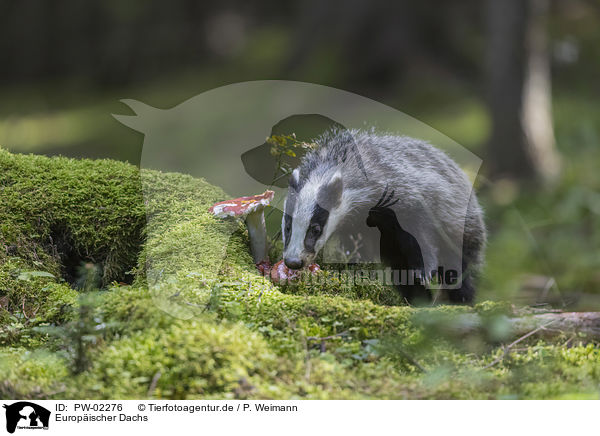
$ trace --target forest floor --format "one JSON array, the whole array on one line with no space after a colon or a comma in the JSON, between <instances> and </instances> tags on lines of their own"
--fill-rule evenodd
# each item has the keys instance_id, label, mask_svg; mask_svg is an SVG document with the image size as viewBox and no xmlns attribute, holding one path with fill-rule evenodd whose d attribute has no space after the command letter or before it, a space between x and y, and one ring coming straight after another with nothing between
<instances>
[{"instance_id":1,"label":"forest floor","mask_svg":"<svg viewBox=\"0 0 600 436\"><path fill-rule=\"evenodd\" d=\"M208 213L209 205L229 197L219 188L186 175L145 170L112 160L80 160L15 154L0 151L0 398L275 398L598 398L600 379L600 349L594 338L577 331L546 335L538 328L516 340L510 321L516 311L527 318L527 311L503 302L481 301L473 307L445 306L415 308L402 305L394 290L373 282L345 283L326 276L318 285L276 286L258 274L249 254L247 236L242 224L217 219ZM479 322L477 329L468 326L474 316ZM142 193L142 182L152 190Z\"/></svg>"}]
</instances>

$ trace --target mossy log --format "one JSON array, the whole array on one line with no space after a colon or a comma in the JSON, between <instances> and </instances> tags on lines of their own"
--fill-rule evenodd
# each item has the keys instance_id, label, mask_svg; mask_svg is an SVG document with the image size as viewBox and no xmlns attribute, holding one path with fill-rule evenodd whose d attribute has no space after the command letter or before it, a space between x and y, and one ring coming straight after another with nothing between
<instances>
[{"instance_id":1,"label":"mossy log","mask_svg":"<svg viewBox=\"0 0 600 436\"><path fill-rule=\"evenodd\" d=\"M600 312L565 312L563 313L548 313L532 315L525 317L511 319L511 323L515 334L524 334L535 329L540 328L540 335L545 336L551 336L559 334L573 334L582 335L590 339L600 339Z\"/></svg>"},{"instance_id":2,"label":"mossy log","mask_svg":"<svg viewBox=\"0 0 600 436\"><path fill-rule=\"evenodd\" d=\"M551 311L553 312L530 314L503 318L509 333L505 339L512 339L527 335L535 331L534 335L546 338L567 335L574 335L591 340L600 340L600 312L569 312ZM451 328L455 334L463 336L476 333L486 328L487 320L482 319L480 315L471 313L458 316Z\"/></svg>"}]
</instances>

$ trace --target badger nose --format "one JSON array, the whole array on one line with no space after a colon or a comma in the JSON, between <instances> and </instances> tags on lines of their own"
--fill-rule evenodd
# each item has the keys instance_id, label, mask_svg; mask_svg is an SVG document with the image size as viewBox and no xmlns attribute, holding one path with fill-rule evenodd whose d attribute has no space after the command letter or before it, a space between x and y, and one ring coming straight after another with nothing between
<instances>
[{"instance_id":1,"label":"badger nose","mask_svg":"<svg viewBox=\"0 0 600 436\"><path fill-rule=\"evenodd\" d=\"M293 257L289 257L284 259L284 262L287 267L291 269L301 269L303 265L302 264L302 260L299 258Z\"/></svg>"}]
</instances>

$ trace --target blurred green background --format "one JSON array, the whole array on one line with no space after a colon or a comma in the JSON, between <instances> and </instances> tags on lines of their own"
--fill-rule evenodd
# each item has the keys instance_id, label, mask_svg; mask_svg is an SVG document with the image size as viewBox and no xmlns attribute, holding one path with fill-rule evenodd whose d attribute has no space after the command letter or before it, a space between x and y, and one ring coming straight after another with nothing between
<instances>
[{"instance_id":1,"label":"blurred green background","mask_svg":"<svg viewBox=\"0 0 600 436\"><path fill-rule=\"evenodd\" d=\"M118 100L129 97L159 108L169 108L204 91L235 82L269 79L297 80L336 87L377 100L414 117L454 139L485 160L478 187L486 213L490 236L487 260L478 298L579 309L600 310L600 85L600 0L499 0L447 2L330 1L296 0L290 2L174 1L59 0L52 2L0 0L0 146L15 152L118 159L138 165L144 136L116 122L111 113L130 113ZM560 172L548 180L531 166L520 171L522 160L511 144L528 141L518 137L520 115L530 66L537 65L538 76L551 78L550 87L539 94L551 98L551 141L545 145L560 158ZM504 168L496 168L503 156Z\"/></svg>"}]
</instances>

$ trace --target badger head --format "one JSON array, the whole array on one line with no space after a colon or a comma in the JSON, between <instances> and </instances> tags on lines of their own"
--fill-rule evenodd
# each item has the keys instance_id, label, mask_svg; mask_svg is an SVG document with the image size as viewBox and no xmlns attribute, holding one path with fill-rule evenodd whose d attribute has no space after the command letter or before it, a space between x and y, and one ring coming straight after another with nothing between
<instances>
[{"instance_id":1,"label":"badger head","mask_svg":"<svg viewBox=\"0 0 600 436\"><path fill-rule=\"evenodd\" d=\"M342 216L341 207L342 203L343 185L341 172L335 169L318 175L313 174L310 178L301 181L299 168L292 173L289 184L288 195L285 202L282 229L284 248L283 258L287 267L293 269L299 269L312 263L317 254L323 247L336 228Z\"/></svg>"}]
</instances>

